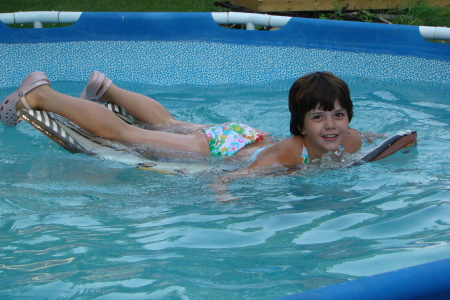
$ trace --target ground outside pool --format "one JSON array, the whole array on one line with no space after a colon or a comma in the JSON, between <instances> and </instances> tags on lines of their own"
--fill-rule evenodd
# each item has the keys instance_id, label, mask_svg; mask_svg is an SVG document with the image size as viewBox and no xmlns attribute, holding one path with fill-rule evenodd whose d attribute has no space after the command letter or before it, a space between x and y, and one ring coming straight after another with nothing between
<instances>
[{"instance_id":1,"label":"ground outside pool","mask_svg":"<svg viewBox=\"0 0 450 300\"><path fill-rule=\"evenodd\" d=\"M278 36L274 34L270 45L263 45L264 35L237 31L222 36L225 42L220 42L216 31L223 32L221 27L205 31L204 36L183 37L164 22L186 22L192 14L155 14L164 24L154 25L154 14L82 14L76 24L61 30L33 29L18 32L29 38L17 42L5 25L5 41L0 41L1 50L10 64L2 61L1 96L11 93L26 73L39 69L48 74L55 89L76 96L82 91L91 69L101 69L120 86L154 97L180 119L209 124L238 120L282 138L289 136L288 89L298 76L313 70L330 70L349 83L354 103L354 117L351 126L360 130L392 134L409 128L418 132L418 144L382 160L351 168L339 168L329 163L287 176L247 178L233 181L228 189L239 201L219 203L210 187L225 170L184 175L170 175L140 170L122 162L69 153L24 122L13 128L0 126L0 279L0 298L5 299L29 298L44 299L78 298L82 299L271 299L449 258L450 200L448 167L450 142L449 132L450 59L442 47L425 44L426 51L410 53L400 47L393 50L360 50L351 40L352 47L319 44L307 33L301 45L276 43ZM97 22L123 22L124 31L139 25L142 32L149 21L154 29L174 31L169 41L159 37L128 41L119 33L111 38L95 36L83 28L91 23L92 32L104 30ZM279 30L280 38L298 31L295 19ZM195 14L195 22L210 22L208 16ZM200 54L197 50L216 51L224 55ZM365 143L361 155L373 146ZM315 23L319 32L326 22ZM241 42L247 33L249 42ZM67 35L66 31L84 36ZM369 25L369 31L379 28Z\"/></svg>"}]
</instances>

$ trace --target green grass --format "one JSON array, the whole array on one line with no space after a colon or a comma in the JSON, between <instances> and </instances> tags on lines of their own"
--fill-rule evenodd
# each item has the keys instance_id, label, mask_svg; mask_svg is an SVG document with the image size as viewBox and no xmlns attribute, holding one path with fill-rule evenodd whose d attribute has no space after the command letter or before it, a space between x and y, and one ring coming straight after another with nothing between
<instances>
[{"instance_id":1,"label":"green grass","mask_svg":"<svg viewBox=\"0 0 450 300\"><path fill-rule=\"evenodd\" d=\"M450 8L431 5L429 0L413 0L409 2L408 7L405 13L398 16L394 21L396 24L415 25L438 26L443 26L450 27Z\"/></svg>"},{"instance_id":2,"label":"green grass","mask_svg":"<svg viewBox=\"0 0 450 300\"><path fill-rule=\"evenodd\" d=\"M0 8L0 12L36 11L71 11L124 12L203 12L220 11L220 8L213 5L216 0L126 0L97 0L95 1L89 0L3 0Z\"/></svg>"}]
</instances>

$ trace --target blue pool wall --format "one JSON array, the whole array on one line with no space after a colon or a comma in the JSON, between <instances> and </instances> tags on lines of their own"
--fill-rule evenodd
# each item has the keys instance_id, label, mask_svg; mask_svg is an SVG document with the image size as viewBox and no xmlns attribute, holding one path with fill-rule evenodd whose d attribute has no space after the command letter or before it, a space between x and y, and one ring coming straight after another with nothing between
<instances>
[{"instance_id":1,"label":"blue pool wall","mask_svg":"<svg viewBox=\"0 0 450 300\"><path fill-rule=\"evenodd\" d=\"M418 26L408 26L294 18L278 31L253 31L224 28L216 24L210 13L88 13L83 13L75 24L63 28L18 29L0 24L0 50L2 54L0 87L16 86L27 73L37 70L45 71L52 80L83 81L94 68L117 80L164 85L213 85L230 83L254 84L294 78L306 73L319 70L330 71L339 75L359 76L378 79L401 79L450 83L450 45L426 41L420 34Z\"/></svg>"},{"instance_id":2,"label":"blue pool wall","mask_svg":"<svg viewBox=\"0 0 450 300\"><path fill-rule=\"evenodd\" d=\"M339 284L324 287L278 298L277 300L306 300L308 299L325 300L359 299L370 300L425 300L443 300L450 299L450 276L448 276L450 271L450 259L447 259L402 269L381 274L371 276Z\"/></svg>"}]
</instances>

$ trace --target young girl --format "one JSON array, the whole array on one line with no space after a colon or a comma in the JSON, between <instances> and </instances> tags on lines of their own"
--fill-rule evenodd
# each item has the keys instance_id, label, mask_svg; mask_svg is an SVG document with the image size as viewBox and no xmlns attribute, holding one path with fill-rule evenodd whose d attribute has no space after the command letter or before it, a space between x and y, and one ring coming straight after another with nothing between
<instances>
[{"instance_id":1,"label":"young girl","mask_svg":"<svg viewBox=\"0 0 450 300\"><path fill-rule=\"evenodd\" d=\"M361 145L360 133L348 127L353 114L353 107L348 87L345 82L330 73L318 72L306 75L296 80L289 92L289 108L291 115L290 129L292 136L276 143L268 134L243 124L234 122L210 126L179 121L175 119L160 103L149 97L122 89L114 84L100 72L94 70L80 98L69 96L53 90L46 75L41 72L33 72L24 79L18 90L4 99L0 107L0 120L8 126L15 126L18 122L17 111L21 109L33 109L50 111L66 118L92 133L101 137L152 149L167 150L157 152L161 155L170 158L181 154L205 157L220 156L250 163L240 175L254 170L272 170L278 168L293 168L316 159L320 159L324 153L341 149L350 153L357 151ZM151 130L142 128L128 124L103 105L85 99L113 103L122 107L138 121L150 124Z\"/></svg>"}]
</instances>

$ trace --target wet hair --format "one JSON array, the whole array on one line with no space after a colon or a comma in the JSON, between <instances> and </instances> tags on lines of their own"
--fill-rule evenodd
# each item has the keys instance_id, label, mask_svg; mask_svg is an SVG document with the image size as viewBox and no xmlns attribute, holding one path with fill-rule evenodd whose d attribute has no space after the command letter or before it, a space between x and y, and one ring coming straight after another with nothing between
<instances>
[{"instance_id":1,"label":"wet hair","mask_svg":"<svg viewBox=\"0 0 450 300\"><path fill-rule=\"evenodd\" d=\"M331 73L327 72L315 72L301 77L294 82L289 92L289 108L291 115L290 126L290 130L293 135L301 135L303 129L305 116L307 112L317 108L326 111L333 111L335 100L338 100L342 108L347 111L349 122L351 121L353 114L353 104L350 95L350 90L345 82Z\"/></svg>"}]
</instances>

